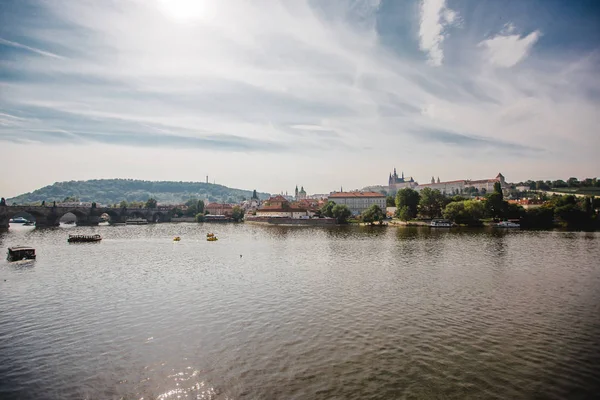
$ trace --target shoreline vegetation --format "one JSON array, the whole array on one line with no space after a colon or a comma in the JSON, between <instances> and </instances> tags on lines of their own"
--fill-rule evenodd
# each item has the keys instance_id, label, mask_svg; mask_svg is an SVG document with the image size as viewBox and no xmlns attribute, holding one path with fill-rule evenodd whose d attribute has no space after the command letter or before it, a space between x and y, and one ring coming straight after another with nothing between
<instances>
[{"instance_id":1,"label":"shoreline vegetation","mask_svg":"<svg viewBox=\"0 0 600 400\"><path fill-rule=\"evenodd\" d=\"M542 193L529 204L527 208L518 203L505 200L502 187L498 182L494 187L494 191L476 199L468 199L458 195L449 198L445 196L438 190L424 189L420 192L407 188L398 191L395 198L396 212L394 217L408 225L420 225L419 220L429 220L442 217L459 226L479 227L489 225L502 221L516 221L525 229L545 229L564 228L572 230L584 230L589 231L600 230L600 219L598 213L600 206L600 199L593 196L578 197L574 195L554 195L550 197Z\"/></svg>"},{"instance_id":2,"label":"shoreline vegetation","mask_svg":"<svg viewBox=\"0 0 600 400\"><path fill-rule=\"evenodd\" d=\"M388 195L386 205L395 208L393 216L374 204L357 216L347 206L331 200L325 202L319 209L313 208L307 219L286 221L274 218L261 219L255 216L255 210L233 205L229 217L218 219L219 215L211 216L203 200L193 197L178 206L170 206L165 209L174 222L236 222L243 221L277 225L343 225L347 224L393 226L428 226L431 220L442 218L452 222L454 226L475 227L492 226L502 221L518 222L521 229L560 229L590 231L600 230L600 198L594 195L599 191L597 178L578 181L573 177L566 181L528 182L518 184L530 189L523 192L515 191L515 184L504 188L498 181L490 193L468 193L449 196L436 189L425 188L420 191L409 188L400 189L392 196ZM128 180L97 180L88 182L99 183L116 182L122 185L133 184L147 185L154 184L154 189L177 190L182 186L201 185L215 189L218 185L179 182L173 187L172 182L152 182ZM155 209L158 205L158 200L148 195L146 202L123 200L108 206L116 208L142 208ZM247 193L260 205L261 194L255 191ZM63 202L79 202L79 198L75 196L64 197ZM510 194L510 201L504 198L505 193ZM2 205L7 205L7 201L2 197ZM83 182L69 182L71 186ZM46 201L42 199L40 204L44 206ZM92 209L97 204L92 202Z\"/></svg>"}]
</instances>

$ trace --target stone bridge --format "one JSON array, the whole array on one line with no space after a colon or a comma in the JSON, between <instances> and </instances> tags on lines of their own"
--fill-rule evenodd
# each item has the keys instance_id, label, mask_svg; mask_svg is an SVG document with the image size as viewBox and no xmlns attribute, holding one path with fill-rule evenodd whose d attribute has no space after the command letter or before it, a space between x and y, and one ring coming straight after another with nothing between
<instances>
[{"instance_id":1,"label":"stone bridge","mask_svg":"<svg viewBox=\"0 0 600 400\"><path fill-rule=\"evenodd\" d=\"M30 214L35 218L37 227L58 226L60 220L65 214L70 213L74 214L77 219L77 225L85 226L88 225L96 225L100 222L100 218L103 214L107 214L110 218L110 224L120 223L124 223L131 218L140 218L145 220L150 223L161 222L168 222L172 219L168 208L146 209L148 208L129 208L83 207L79 206L75 207L64 206L10 206L0 205L0 228L8 229L9 225L9 220L20 213L26 213Z\"/></svg>"}]
</instances>

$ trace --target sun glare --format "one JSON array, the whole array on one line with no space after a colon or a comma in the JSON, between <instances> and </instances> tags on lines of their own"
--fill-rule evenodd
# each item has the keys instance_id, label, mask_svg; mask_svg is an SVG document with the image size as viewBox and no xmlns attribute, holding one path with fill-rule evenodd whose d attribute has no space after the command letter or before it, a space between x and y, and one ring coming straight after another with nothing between
<instances>
[{"instance_id":1,"label":"sun glare","mask_svg":"<svg viewBox=\"0 0 600 400\"><path fill-rule=\"evenodd\" d=\"M210 18L211 11L209 2L205 0L158 0L160 10L169 17L179 22L187 22L206 19Z\"/></svg>"}]
</instances>

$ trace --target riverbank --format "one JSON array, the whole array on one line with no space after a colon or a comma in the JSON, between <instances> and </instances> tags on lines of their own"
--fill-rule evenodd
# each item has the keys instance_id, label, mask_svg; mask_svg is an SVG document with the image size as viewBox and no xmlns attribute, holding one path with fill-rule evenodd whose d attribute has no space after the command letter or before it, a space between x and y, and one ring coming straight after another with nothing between
<instances>
[{"instance_id":1,"label":"riverbank","mask_svg":"<svg viewBox=\"0 0 600 400\"><path fill-rule=\"evenodd\" d=\"M301 226L331 226L336 224L335 218L321 218L299 219L295 218L265 217L247 216L244 221L245 223L267 225L278 225Z\"/></svg>"}]
</instances>

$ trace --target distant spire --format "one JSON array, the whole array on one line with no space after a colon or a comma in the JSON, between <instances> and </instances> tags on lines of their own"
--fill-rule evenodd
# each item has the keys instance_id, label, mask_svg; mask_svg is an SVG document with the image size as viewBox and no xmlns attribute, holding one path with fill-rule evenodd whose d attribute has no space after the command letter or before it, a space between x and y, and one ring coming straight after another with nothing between
<instances>
[{"instance_id":1,"label":"distant spire","mask_svg":"<svg viewBox=\"0 0 600 400\"><path fill-rule=\"evenodd\" d=\"M434 176L432 176L431 181L431 183L435 183L435 180Z\"/></svg>"},{"instance_id":2,"label":"distant spire","mask_svg":"<svg viewBox=\"0 0 600 400\"><path fill-rule=\"evenodd\" d=\"M402 170L402 178L404 181L404 173Z\"/></svg>"},{"instance_id":3,"label":"distant spire","mask_svg":"<svg viewBox=\"0 0 600 400\"><path fill-rule=\"evenodd\" d=\"M394 166L394 176L397 176L396 168Z\"/></svg>"},{"instance_id":4,"label":"distant spire","mask_svg":"<svg viewBox=\"0 0 600 400\"><path fill-rule=\"evenodd\" d=\"M438 175L437 182L438 183L440 183L440 179Z\"/></svg>"}]
</instances>

